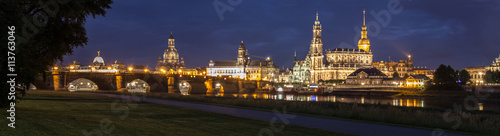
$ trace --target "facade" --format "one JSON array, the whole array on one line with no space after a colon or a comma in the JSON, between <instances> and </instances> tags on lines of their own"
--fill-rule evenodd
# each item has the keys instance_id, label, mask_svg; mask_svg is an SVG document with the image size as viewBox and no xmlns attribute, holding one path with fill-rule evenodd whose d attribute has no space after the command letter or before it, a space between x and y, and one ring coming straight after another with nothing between
<instances>
[{"instance_id":1,"label":"facade","mask_svg":"<svg viewBox=\"0 0 500 136\"><path fill-rule=\"evenodd\" d=\"M500 71L500 54L499 57L494 60L491 65L486 67L486 70L493 71Z\"/></svg>"},{"instance_id":2,"label":"facade","mask_svg":"<svg viewBox=\"0 0 500 136\"><path fill-rule=\"evenodd\" d=\"M491 65L487 66L476 67L472 67L464 68L464 70L468 71L471 77L470 81L472 85L473 84L477 84L476 85L485 83L484 82L484 77L487 71L500 71L500 54L499 57L494 60Z\"/></svg>"},{"instance_id":3,"label":"facade","mask_svg":"<svg viewBox=\"0 0 500 136\"><path fill-rule=\"evenodd\" d=\"M409 60L405 60L401 59L400 60L396 62L390 61L390 60L386 62L382 61L378 62L374 62L373 65L375 67L387 75L391 78L393 78L394 71L395 73L396 71L399 75L399 77L403 77L407 74L408 75L414 75L415 73L413 65L413 60L410 55L408 59Z\"/></svg>"},{"instance_id":4,"label":"facade","mask_svg":"<svg viewBox=\"0 0 500 136\"><path fill-rule=\"evenodd\" d=\"M96 57L95 57L90 65L81 65L81 63L76 61L72 61L74 62L70 65L62 68L62 69L69 70L69 72L90 72L109 73L113 73L122 72L126 71L125 65L124 65L120 62L116 60L115 63L106 65L103 58L100 55L100 51L96 52L98 53Z\"/></svg>"},{"instance_id":5,"label":"facade","mask_svg":"<svg viewBox=\"0 0 500 136\"><path fill-rule=\"evenodd\" d=\"M383 73L376 68L361 68L363 69L358 69L354 72L349 75L346 80L346 84L359 85L378 85L383 84L384 78L385 80L388 76Z\"/></svg>"},{"instance_id":6,"label":"facade","mask_svg":"<svg viewBox=\"0 0 500 136\"><path fill-rule=\"evenodd\" d=\"M295 52L294 57L294 64L291 75L291 82L295 82L297 83L301 82L302 83L310 83L311 71L310 72L311 65L310 63L311 61L309 57L304 58L306 59L302 61L297 61L296 54Z\"/></svg>"},{"instance_id":7,"label":"facade","mask_svg":"<svg viewBox=\"0 0 500 136\"><path fill-rule=\"evenodd\" d=\"M419 88L424 87L425 82L426 82L430 80L430 78L423 74L416 74L418 75L413 75L409 76L406 80L406 87L415 88Z\"/></svg>"},{"instance_id":8,"label":"facade","mask_svg":"<svg viewBox=\"0 0 500 136\"><path fill-rule=\"evenodd\" d=\"M361 38L358 43L358 49L351 49L337 48L332 50L328 50L323 54L322 31L320 22L318 18L318 14L316 14L316 20L313 26L313 38L310 45L309 51L306 57L303 61L295 61L294 63L292 81L297 82L316 83L321 80L325 81L328 80L345 80L351 73L360 68L368 68L372 67L373 54L370 49L370 43L367 37L367 32L365 24L365 19L363 16L363 25L361 33ZM365 14L363 11L363 15Z\"/></svg>"},{"instance_id":9,"label":"facade","mask_svg":"<svg viewBox=\"0 0 500 136\"><path fill-rule=\"evenodd\" d=\"M208 76L228 76L234 78L246 79L251 80L275 81L277 81L279 77L278 76L279 69L274 64L271 58L267 58L264 60L251 60L249 56L248 52L245 46L242 41L238 49L237 59L229 61L216 61L210 60L209 65L206 70Z\"/></svg>"},{"instance_id":10,"label":"facade","mask_svg":"<svg viewBox=\"0 0 500 136\"><path fill-rule=\"evenodd\" d=\"M465 68L463 69L470 73L471 78L470 80L471 84L480 84L484 83L484 82L483 78L487 70L486 67L467 67L469 68Z\"/></svg>"},{"instance_id":11,"label":"facade","mask_svg":"<svg viewBox=\"0 0 500 136\"><path fill-rule=\"evenodd\" d=\"M168 40L168 48L164 51L163 58L163 60L159 55L157 62L156 71L169 71L169 70L173 71L177 71L180 69L181 69L185 68L184 61L183 57L179 59L179 54L175 47L175 40L172 34L171 34Z\"/></svg>"}]
</instances>

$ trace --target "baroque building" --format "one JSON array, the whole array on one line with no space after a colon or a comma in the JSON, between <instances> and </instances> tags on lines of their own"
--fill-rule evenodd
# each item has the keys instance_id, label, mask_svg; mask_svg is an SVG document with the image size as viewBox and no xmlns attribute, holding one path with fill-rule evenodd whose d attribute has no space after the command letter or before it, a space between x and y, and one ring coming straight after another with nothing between
<instances>
[{"instance_id":1,"label":"baroque building","mask_svg":"<svg viewBox=\"0 0 500 136\"><path fill-rule=\"evenodd\" d=\"M414 70L413 61L413 60L411 57L411 55L409 55L407 60L400 59L399 61L395 62L390 60L385 62L383 61L378 62L374 62L373 65L375 67L387 75L388 77L393 78L393 75L395 72L399 74L399 77L403 77L406 75L411 76L409 75L414 75L416 74ZM421 69L419 70L423 71L425 70Z\"/></svg>"},{"instance_id":2,"label":"baroque building","mask_svg":"<svg viewBox=\"0 0 500 136\"><path fill-rule=\"evenodd\" d=\"M179 54L175 47L175 40L172 34L172 32L168 40L168 48L164 51L162 60L161 56L158 57L157 64L155 69L158 71L165 70L163 71L170 70L177 71L177 69L181 69L185 68L184 61L183 57L179 59Z\"/></svg>"},{"instance_id":3,"label":"baroque building","mask_svg":"<svg viewBox=\"0 0 500 136\"><path fill-rule=\"evenodd\" d=\"M464 70L468 71L471 77L470 82L471 80L470 84L483 84L484 82L484 77L487 71L500 71L500 54L499 57L494 60L491 65L487 66L473 67L464 68Z\"/></svg>"},{"instance_id":4,"label":"baroque building","mask_svg":"<svg viewBox=\"0 0 500 136\"><path fill-rule=\"evenodd\" d=\"M270 57L264 59L266 60L251 60L248 51L242 41L239 46L236 60L224 61L216 61L210 60L209 65L206 70L208 76L227 76L231 78L236 78L252 80L277 81L279 77L278 73L279 71L278 67L274 63Z\"/></svg>"},{"instance_id":5,"label":"baroque building","mask_svg":"<svg viewBox=\"0 0 500 136\"><path fill-rule=\"evenodd\" d=\"M306 57L303 61L295 61L294 63L292 81L295 82L316 83L321 80L325 81L328 80L344 80L353 72L360 68L372 68L373 55L370 49L370 43L367 37L367 29L365 23L365 11L363 11L363 25L361 33L361 37L358 43L358 49L338 48L332 50L328 50L323 53L323 46L321 32L322 34L321 22L320 24L318 13L316 15L316 20L313 26L313 38L310 45L309 51Z\"/></svg>"}]
</instances>

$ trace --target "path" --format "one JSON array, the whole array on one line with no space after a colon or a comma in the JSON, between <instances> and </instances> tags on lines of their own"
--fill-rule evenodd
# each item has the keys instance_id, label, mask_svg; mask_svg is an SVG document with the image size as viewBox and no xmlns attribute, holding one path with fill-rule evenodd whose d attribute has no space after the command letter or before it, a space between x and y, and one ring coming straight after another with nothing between
<instances>
[{"instance_id":1,"label":"path","mask_svg":"<svg viewBox=\"0 0 500 136\"><path fill-rule=\"evenodd\" d=\"M235 116L260 120L269 121L273 120L274 121L283 123L283 121L287 122L292 125L314 128L357 135L372 135L395 136L433 136L433 130L414 128L409 128L405 127L388 125L370 123L333 119L291 114L283 114L282 108L278 108L278 112L264 111L255 110L240 108L220 106L215 105L201 104L185 102L173 101L149 98L144 98L143 101L146 102L161 104L187 108ZM89 93L92 94L101 95L111 97L115 97L137 101L141 98L133 96L127 96L111 94ZM440 136L448 135L446 136L466 136L466 134L446 132ZM275 127L279 128L282 127L278 125Z\"/></svg>"}]
</instances>

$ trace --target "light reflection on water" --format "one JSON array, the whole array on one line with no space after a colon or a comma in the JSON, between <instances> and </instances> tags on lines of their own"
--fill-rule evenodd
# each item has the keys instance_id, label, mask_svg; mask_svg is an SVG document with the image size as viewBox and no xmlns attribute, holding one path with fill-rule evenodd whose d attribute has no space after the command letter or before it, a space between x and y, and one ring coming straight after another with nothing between
<instances>
[{"instance_id":1,"label":"light reflection on water","mask_svg":"<svg viewBox=\"0 0 500 136\"><path fill-rule=\"evenodd\" d=\"M206 96L227 97L232 97L258 99L271 99L276 100L299 101L309 101L332 102L352 103L369 104L373 104L390 105L394 106L415 107L424 107L424 100L420 99L406 99L398 98L394 99L386 98L376 98L354 97L347 97L331 96L309 95L304 95L282 94L281 93L275 94L229 94L225 96L223 93L219 93L215 94L206 94Z\"/></svg>"},{"instance_id":2,"label":"light reflection on water","mask_svg":"<svg viewBox=\"0 0 500 136\"><path fill-rule=\"evenodd\" d=\"M196 95L202 95L220 97L233 97L251 99L269 99L276 100L299 101L310 101L331 102L354 103L365 104L388 105L394 106L409 107L424 107L439 108L448 109L453 108L453 104L462 104L464 100L433 99L411 98L383 98L377 97L378 98L363 97L361 96L357 97L349 96L333 96L311 95L306 95L286 94L280 93L276 94L254 93L249 94L217 93L213 93L209 94L193 94ZM500 112L500 102L479 102L476 110L483 110Z\"/></svg>"}]
</instances>

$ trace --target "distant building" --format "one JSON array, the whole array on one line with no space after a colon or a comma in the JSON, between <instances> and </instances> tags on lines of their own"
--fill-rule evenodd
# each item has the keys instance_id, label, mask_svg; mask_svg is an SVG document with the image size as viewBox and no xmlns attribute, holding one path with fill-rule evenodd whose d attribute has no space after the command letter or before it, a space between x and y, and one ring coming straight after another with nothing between
<instances>
[{"instance_id":1,"label":"distant building","mask_svg":"<svg viewBox=\"0 0 500 136\"><path fill-rule=\"evenodd\" d=\"M426 82L430 80L430 78L423 74L416 74L418 75L413 75L409 76L406 80L406 87L415 88L425 87L424 86L425 82Z\"/></svg>"},{"instance_id":2,"label":"distant building","mask_svg":"<svg viewBox=\"0 0 500 136\"><path fill-rule=\"evenodd\" d=\"M349 75L346 80L346 84L361 85L378 85L383 84L383 80L389 77L383 73L376 68L361 68L363 69L358 69L354 72Z\"/></svg>"},{"instance_id":3,"label":"distant building","mask_svg":"<svg viewBox=\"0 0 500 136\"><path fill-rule=\"evenodd\" d=\"M484 77L487 71L500 71L500 54L499 57L494 60L491 65L487 66L473 67L469 67L462 69L468 71L471 77L470 82L470 84L477 84L475 85L483 84L484 82Z\"/></svg>"},{"instance_id":4,"label":"distant building","mask_svg":"<svg viewBox=\"0 0 500 136\"><path fill-rule=\"evenodd\" d=\"M378 62L374 62L373 65L375 67L387 75L391 78L393 78L394 71L395 73L396 71L399 75L399 77L402 77L407 74L408 75L413 75L414 73L413 68L413 60L410 55L408 60L404 60L402 59L397 62L390 61L390 60L386 62L382 61Z\"/></svg>"},{"instance_id":5,"label":"distant building","mask_svg":"<svg viewBox=\"0 0 500 136\"><path fill-rule=\"evenodd\" d=\"M292 71L291 71L287 68L288 69L279 72L278 78L278 82L287 83L287 82L291 82L292 76Z\"/></svg>"},{"instance_id":6,"label":"distant building","mask_svg":"<svg viewBox=\"0 0 500 136\"><path fill-rule=\"evenodd\" d=\"M278 74L279 70L274 63L269 57L264 60L251 60L249 56L248 52L245 46L242 41L238 49L238 54L236 60L224 61L216 61L210 60L209 65L206 70L208 76L230 76L234 78L246 79L251 80L278 81Z\"/></svg>"},{"instance_id":7,"label":"distant building","mask_svg":"<svg viewBox=\"0 0 500 136\"><path fill-rule=\"evenodd\" d=\"M172 32L168 40L168 48L164 51L163 58L163 60L160 55L157 60L156 71L177 71L180 69L181 69L185 68L184 61L183 57L179 59L179 54L175 47L175 40L172 34Z\"/></svg>"},{"instance_id":8,"label":"distant building","mask_svg":"<svg viewBox=\"0 0 500 136\"><path fill-rule=\"evenodd\" d=\"M74 61L73 62L71 65L64 67L64 70L69 70L69 72L92 72L109 73L113 73L122 72L126 70L125 65L121 64L121 62L117 61L115 61L115 63L110 65L106 65L103 58L100 55L100 51L97 51L98 55L95 57L90 65L81 65L81 63L80 62Z\"/></svg>"},{"instance_id":9,"label":"distant building","mask_svg":"<svg viewBox=\"0 0 500 136\"><path fill-rule=\"evenodd\" d=\"M311 70L310 72L311 65L310 63L311 61L309 57L306 57L305 60L301 61L298 61L296 57L296 53L295 51L294 58L294 64L291 75L291 82L301 83L308 83L310 82L311 74Z\"/></svg>"},{"instance_id":10,"label":"distant building","mask_svg":"<svg viewBox=\"0 0 500 136\"><path fill-rule=\"evenodd\" d=\"M486 70L493 71L500 71L500 54L499 57L494 60L491 65L486 67Z\"/></svg>"},{"instance_id":11,"label":"distant building","mask_svg":"<svg viewBox=\"0 0 500 136\"><path fill-rule=\"evenodd\" d=\"M372 64L373 55L370 49L370 43L367 37L367 29L365 25L365 19L363 16L363 25L361 33L361 38L358 43L358 49L337 48L333 50L329 50L323 53L322 30L320 22L318 18L318 14L316 14L316 20L313 26L313 38L310 45L309 51L306 57L303 61L295 61L294 63L292 80L295 82L317 83L321 80L325 81L328 80L345 80L351 73L360 68L370 68ZM365 13L363 10L363 15ZM323 61L326 59L326 62Z\"/></svg>"}]
</instances>

